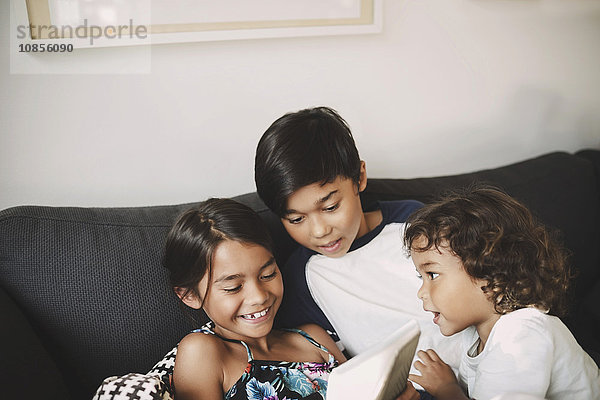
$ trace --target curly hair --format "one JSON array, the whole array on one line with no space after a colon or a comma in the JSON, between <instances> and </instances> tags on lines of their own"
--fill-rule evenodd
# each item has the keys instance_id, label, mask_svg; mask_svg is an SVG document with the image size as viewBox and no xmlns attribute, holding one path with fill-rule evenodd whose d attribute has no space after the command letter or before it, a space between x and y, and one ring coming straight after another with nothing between
<instances>
[{"instance_id":1,"label":"curly hair","mask_svg":"<svg viewBox=\"0 0 600 400\"><path fill-rule=\"evenodd\" d=\"M536 307L560 316L567 311L566 296L571 275L567 262L567 252L549 230L536 220L527 207L497 188L486 186L475 186L459 191L448 192L440 201L425 206L411 215L407 222L404 240L406 249L416 251L426 251L432 248L446 247L460 259L466 272L474 279L486 280L487 284L481 288L490 298L499 314L504 314L524 307ZM415 240L425 239L423 246L415 247Z\"/></svg>"}]
</instances>

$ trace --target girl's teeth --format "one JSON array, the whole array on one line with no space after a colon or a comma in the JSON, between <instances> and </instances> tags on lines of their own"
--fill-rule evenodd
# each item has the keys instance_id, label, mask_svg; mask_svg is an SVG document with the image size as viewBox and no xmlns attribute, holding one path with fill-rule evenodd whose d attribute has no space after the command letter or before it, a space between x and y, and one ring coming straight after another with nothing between
<instances>
[{"instance_id":1,"label":"girl's teeth","mask_svg":"<svg viewBox=\"0 0 600 400\"><path fill-rule=\"evenodd\" d=\"M243 318L250 319L255 319L266 315L268 310L269 309L266 309L262 311L257 313L245 315L244 314Z\"/></svg>"}]
</instances>

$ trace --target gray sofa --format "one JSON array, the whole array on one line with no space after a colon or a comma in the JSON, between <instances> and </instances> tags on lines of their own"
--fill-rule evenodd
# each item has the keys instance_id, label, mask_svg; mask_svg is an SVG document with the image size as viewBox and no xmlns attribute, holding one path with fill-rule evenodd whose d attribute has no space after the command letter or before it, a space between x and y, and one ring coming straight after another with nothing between
<instances>
[{"instance_id":1,"label":"gray sofa","mask_svg":"<svg viewBox=\"0 0 600 400\"><path fill-rule=\"evenodd\" d=\"M186 316L168 287L161 261L163 242L167 231L177 215L193 204L124 208L89 208L22 206L0 211L0 351L3 398L38 399L89 399L105 377L133 372L145 373L194 326ZM570 315L564 319L580 343L596 361L600 362L600 239L600 150L584 150L572 155L560 151L510 165L461 175L415 179L370 179L362 198L365 209L372 208L377 200L412 199L428 202L445 189L467 185L473 182L486 182L499 186L528 205L542 221L560 231L578 274L573 286ZM235 198L253 207L268 223L274 234L278 261L281 267L295 245L274 215L270 213L253 192Z\"/></svg>"}]
</instances>

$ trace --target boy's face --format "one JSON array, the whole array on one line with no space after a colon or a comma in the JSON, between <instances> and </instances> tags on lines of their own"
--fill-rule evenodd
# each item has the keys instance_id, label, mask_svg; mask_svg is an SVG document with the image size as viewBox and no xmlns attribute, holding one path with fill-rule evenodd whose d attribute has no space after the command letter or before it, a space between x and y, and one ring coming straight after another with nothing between
<instances>
[{"instance_id":1,"label":"boy's face","mask_svg":"<svg viewBox=\"0 0 600 400\"><path fill-rule=\"evenodd\" d=\"M282 223L287 231L294 240L305 247L329 257L341 257L347 253L353 241L368 232L368 228L362 208L359 194L366 186L366 172L364 162L361 162L361 175L358 187L350 178L338 177L335 181L323 185L316 183L300 188L287 199L287 213L282 219Z\"/></svg>"},{"instance_id":2,"label":"boy's face","mask_svg":"<svg viewBox=\"0 0 600 400\"><path fill-rule=\"evenodd\" d=\"M459 332L470 326L475 326L479 332L485 331L489 332L499 316L495 311L492 303L480 287L487 285L485 281L471 278L464 269L461 259L457 256L445 244L438 249L434 247L424 251L411 250L411 256L419 275L422 280L422 285L417 294L422 301L424 310L434 313L433 322L438 325L442 334L448 336ZM416 247L420 247L426 244L426 240L422 236L412 244Z\"/></svg>"}]
</instances>

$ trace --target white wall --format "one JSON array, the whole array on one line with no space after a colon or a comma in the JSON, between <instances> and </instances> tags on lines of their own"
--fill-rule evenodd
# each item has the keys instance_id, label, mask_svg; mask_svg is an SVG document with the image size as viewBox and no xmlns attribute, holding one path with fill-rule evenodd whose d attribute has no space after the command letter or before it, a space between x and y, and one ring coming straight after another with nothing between
<instances>
[{"instance_id":1,"label":"white wall","mask_svg":"<svg viewBox=\"0 0 600 400\"><path fill-rule=\"evenodd\" d=\"M487 0L384 0L384 27L383 34L157 45L151 47L151 74L10 74L8 34L9 2L1 2L0 129L0 208L23 204L97 206L126 206L181 203L201 200L211 196L229 196L253 191L253 154L259 137L272 121L286 112L316 105L328 105L337 109L350 123L370 177L416 177L458 173L502 165L555 150L574 151L585 147L600 148L600 2L587 0L515 1ZM82 71L96 71L134 64L149 53L140 47L83 49L67 56L30 56L32 62L42 64L49 72L67 64Z\"/></svg>"}]
</instances>

